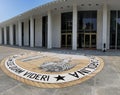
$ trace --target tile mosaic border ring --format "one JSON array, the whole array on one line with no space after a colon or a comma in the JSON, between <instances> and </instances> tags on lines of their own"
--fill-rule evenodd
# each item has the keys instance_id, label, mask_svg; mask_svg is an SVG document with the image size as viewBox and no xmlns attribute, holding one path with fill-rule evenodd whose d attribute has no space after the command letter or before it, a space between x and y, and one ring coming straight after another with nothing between
<instances>
[{"instance_id":1,"label":"tile mosaic border ring","mask_svg":"<svg viewBox=\"0 0 120 95\"><path fill-rule=\"evenodd\" d=\"M9 76L13 78L26 84L27 84L38 87L47 88L59 88L66 87L78 84L84 81L89 79L94 76L99 72L101 71L104 65L104 63L102 59L98 57L94 56L75 55L51 53L31 53L29 54L21 54L10 56L2 60L1 65L1 69Z\"/></svg>"}]
</instances>

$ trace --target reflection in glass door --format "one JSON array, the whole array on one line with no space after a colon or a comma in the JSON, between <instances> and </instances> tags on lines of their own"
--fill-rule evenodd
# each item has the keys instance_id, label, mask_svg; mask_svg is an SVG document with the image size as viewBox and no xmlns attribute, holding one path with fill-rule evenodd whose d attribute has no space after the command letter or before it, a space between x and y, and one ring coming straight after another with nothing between
<instances>
[{"instance_id":1,"label":"reflection in glass door","mask_svg":"<svg viewBox=\"0 0 120 95\"><path fill-rule=\"evenodd\" d=\"M70 47L72 44L71 40L72 42L72 38L71 34L68 34L67 37L67 41L66 42L68 47Z\"/></svg>"},{"instance_id":2,"label":"reflection in glass door","mask_svg":"<svg viewBox=\"0 0 120 95\"><path fill-rule=\"evenodd\" d=\"M61 39L61 45L65 47L66 45L66 35L62 35L61 37L62 41Z\"/></svg>"},{"instance_id":3,"label":"reflection in glass door","mask_svg":"<svg viewBox=\"0 0 120 95\"><path fill-rule=\"evenodd\" d=\"M80 48L84 47L84 34L78 34L78 47Z\"/></svg>"},{"instance_id":4,"label":"reflection in glass door","mask_svg":"<svg viewBox=\"0 0 120 95\"><path fill-rule=\"evenodd\" d=\"M85 36L84 45L85 43L85 48L89 48L90 46L90 35L86 34Z\"/></svg>"},{"instance_id":5,"label":"reflection in glass door","mask_svg":"<svg viewBox=\"0 0 120 95\"><path fill-rule=\"evenodd\" d=\"M72 12L68 12L66 13L62 13L61 16L61 47L70 48L72 47Z\"/></svg>"},{"instance_id":6,"label":"reflection in glass door","mask_svg":"<svg viewBox=\"0 0 120 95\"><path fill-rule=\"evenodd\" d=\"M71 40L72 42L72 34L62 34L62 42L61 40L62 47L67 47L65 48L70 47L71 47L72 43Z\"/></svg>"},{"instance_id":7,"label":"reflection in glass door","mask_svg":"<svg viewBox=\"0 0 120 95\"><path fill-rule=\"evenodd\" d=\"M94 34L85 34L85 37L84 42L85 48L96 48L96 35Z\"/></svg>"},{"instance_id":8,"label":"reflection in glass door","mask_svg":"<svg viewBox=\"0 0 120 95\"><path fill-rule=\"evenodd\" d=\"M78 48L96 48L96 41L97 27L97 11L79 11L78 14Z\"/></svg>"},{"instance_id":9,"label":"reflection in glass door","mask_svg":"<svg viewBox=\"0 0 120 95\"><path fill-rule=\"evenodd\" d=\"M96 34L92 35L91 36L91 48L96 48Z\"/></svg>"},{"instance_id":10,"label":"reflection in glass door","mask_svg":"<svg viewBox=\"0 0 120 95\"><path fill-rule=\"evenodd\" d=\"M120 49L120 11L114 11L116 10L110 12L110 49Z\"/></svg>"}]
</instances>

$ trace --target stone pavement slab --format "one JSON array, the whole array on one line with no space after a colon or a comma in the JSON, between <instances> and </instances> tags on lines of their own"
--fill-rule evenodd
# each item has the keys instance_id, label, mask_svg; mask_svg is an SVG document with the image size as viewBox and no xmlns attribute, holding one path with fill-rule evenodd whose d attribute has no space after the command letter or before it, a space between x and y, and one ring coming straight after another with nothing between
<instances>
[{"instance_id":1,"label":"stone pavement slab","mask_svg":"<svg viewBox=\"0 0 120 95\"><path fill-rule=\"evenodd\" d=\"M102 71L92 78L80 84L74 86L58 89L47 89L39 88L27 85L17 81L11 78L6 75L0 70L0 95L120 95L120 53L119 49L118 51L111 50L104 53L102 51L96 50L80 50L76 51L66 50L56 49L48 50L41 48L35 48L21 47L23 48L16 47L4 46L0 46L0 61L3 58L12 54L12 55L17 53L26 52L32 52L30 51L39 52L37 51L57 52L61 53L61 51L66 53L66 52L68 53L89 55L93 55L98 56L104 59L105 65Z\"/></svg>"}]
</instances>

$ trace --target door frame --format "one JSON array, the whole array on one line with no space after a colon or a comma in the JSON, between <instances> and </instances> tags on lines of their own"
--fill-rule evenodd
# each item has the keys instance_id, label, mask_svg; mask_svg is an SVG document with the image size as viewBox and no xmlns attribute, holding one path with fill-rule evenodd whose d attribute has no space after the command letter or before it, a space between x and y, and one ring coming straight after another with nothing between
<instances>
[{"instance_id":1,"label":"door frame","mask_svg":"<svg viewBox=\"0 0 120 95\"><path fill-rule=\"evenodd\" d=\"M61 47L65 47L66 48L70 47L71 49L72 45L72 33L62 33L61 36ZM68 45L68 35L71 35L71 45ZM65 35L65 45L62 45L62 39L63 41L62 36L63 35Z\"/></svg>"},{"instance_id":2,"label":"door frame","mask_svg":"<svg viewBox=\"0 0 120 95\"><path fill-rule=\"evenodd\" d=\"M92 35L96 35L96 40L97 38L97 34L95 33L84 33L84 48L93 48L92 45ZM90 39L89 43L89 47L86 47L86 35L89 35ZM97 43L96 42L96 44L97 44ZM95 48L96 48L96 47L95 46Z\"/></svg>"}]
</instances>

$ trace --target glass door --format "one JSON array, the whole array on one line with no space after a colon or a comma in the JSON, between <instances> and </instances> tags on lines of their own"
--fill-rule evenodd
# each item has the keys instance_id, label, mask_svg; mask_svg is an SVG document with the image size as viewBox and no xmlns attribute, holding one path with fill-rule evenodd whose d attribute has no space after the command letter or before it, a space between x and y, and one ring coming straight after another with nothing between
<instances>
[{"instance_id":1,"label":"glass door","mask_svg":"<svg viewBox=\"0 0 120 95\"><path fill-rule=\"evenodd\" d=\"M13 44L16 45L16 25L13 25Z\"/></svg>"},{"instance_id":2,"label":"glass door","mask_svg":"<svg viewBox=\"0 0 120 95\"><path fill-rule=\"evenodd\" d=\"M96 34L92 34L91 37L91 48L96 48Z\"/></svg>"},{"instance_id":3,"label":"glass door","mask_svg":"<svg viewBox=\"0 0 120 95\"><path fill-rule=\"evenodd\" d=\"M114 10L113 12L113 9L110 13L110 49L120 49L120 11Z\"/></svg>"},{"instance_id":4,"label":"glass door","mask_svg":"<svg viewBox=\"0 0 120 95\"><path fill-rule=\"evenodd\" d=\"M61 47L70 48L72 47L72 12L68 12L66 13L62 13L61 16Z\"/></svg>"},{"instance_id":5,"label":"glass door","mask_svg":"<svg viewBox=\"0 0 120 95\"><path fill-rule=\"evenodd\" d=\"M72 35L70 34L67 35L67 39L66 44L67 42L67 47L71 47L72 45L72 41L71 43L72 39Z\"/></svg>"},{"instance_id":6,"label":"glass door","mask_svg":"<svg viewBox=\"0 0 120 95\"><path fill-rule=\"evenodd\" d=\"M9 34L10 30L9 25L7 28L6 26L7 34L6 32L6 37L7 45L10 45L10 36L9 38L10 34L10 32Z\"/></svg>"},{"instance_id":7,"label":"glass door","mask_svg":"<svg viewBox=\"0 0 120 95\"><path fill-rule=\"evenodd\" d=\"M47 32L48 28L48 18L49 17L46 16L42 17L42 47L47 47L47 34L48 30Z\"/></svg>"},{"instance_id":8,"label":"glass door","mask_svg":"<svg viewBox=\"0 0 120 95\"><path fill-rule=\"evenodd\" d=\"M90 39L91 41L90 36L89 34L85 34L85 41L84 39L85 43L84 41L85 48L90 48L91 47L91 43Z\"/></svg>"},{"instance_id":9,"label":"glass door","mask_svg":"<svg viewBox=\"0 0 120 95\"><path fill-rule=\"evenodd\" d=\"M85 34L85 35L84 39L85 37L84 42L84 47L87 48L96 48L96 34Z\"/></svg>"},{"instance_id":10,"label":"glass door","mask_svg":"<svg viewBox=\"0 0 120 95\"><path fill-rule=\"evenodd\" d=\"M77 44L78 48L83 48L84 46L84 34L78 34L78 46Z\"/></svg>"},{"instance_id":11,"label":"glass door","mask_svg":"<svg viewBox=\"0 0 120 95\"><path fill-rule=\"evenodd\" d=\"M61 42L62 47L66 47L66 35L62 35L61 38L62 39Z\"/></svg>"},{"instance_id":12,"label":"glass door","mask_svg":"<svg viewBox=\"0 0 120 95\"><path fill-rule=\"evenodd\" d=\"M63 47L67 48L72 46L72 41L71 43L72 39L72 34L62 34L62 39L61 43L62 47Z\"/></svg>"},{"instance_id":13,"label":"glass door","mask_svg":"<svg viewBox=\"0 0 120 95\"><path fill-rule=\"evenodd\" d=\"M96 48L96 42L97 28L97 11L79 11L78 14L78 43L77 41L78 48Z\"/></svg>"},{"instance_id":14,"label":"glass door","mask_svg":"<svg viewBox=\"0 0 120 95\"><path fill-rule=\"evenodd\" d=\"M4 44L4 28L2 28L2 44Z\"/></svg>"}]
</instances>

